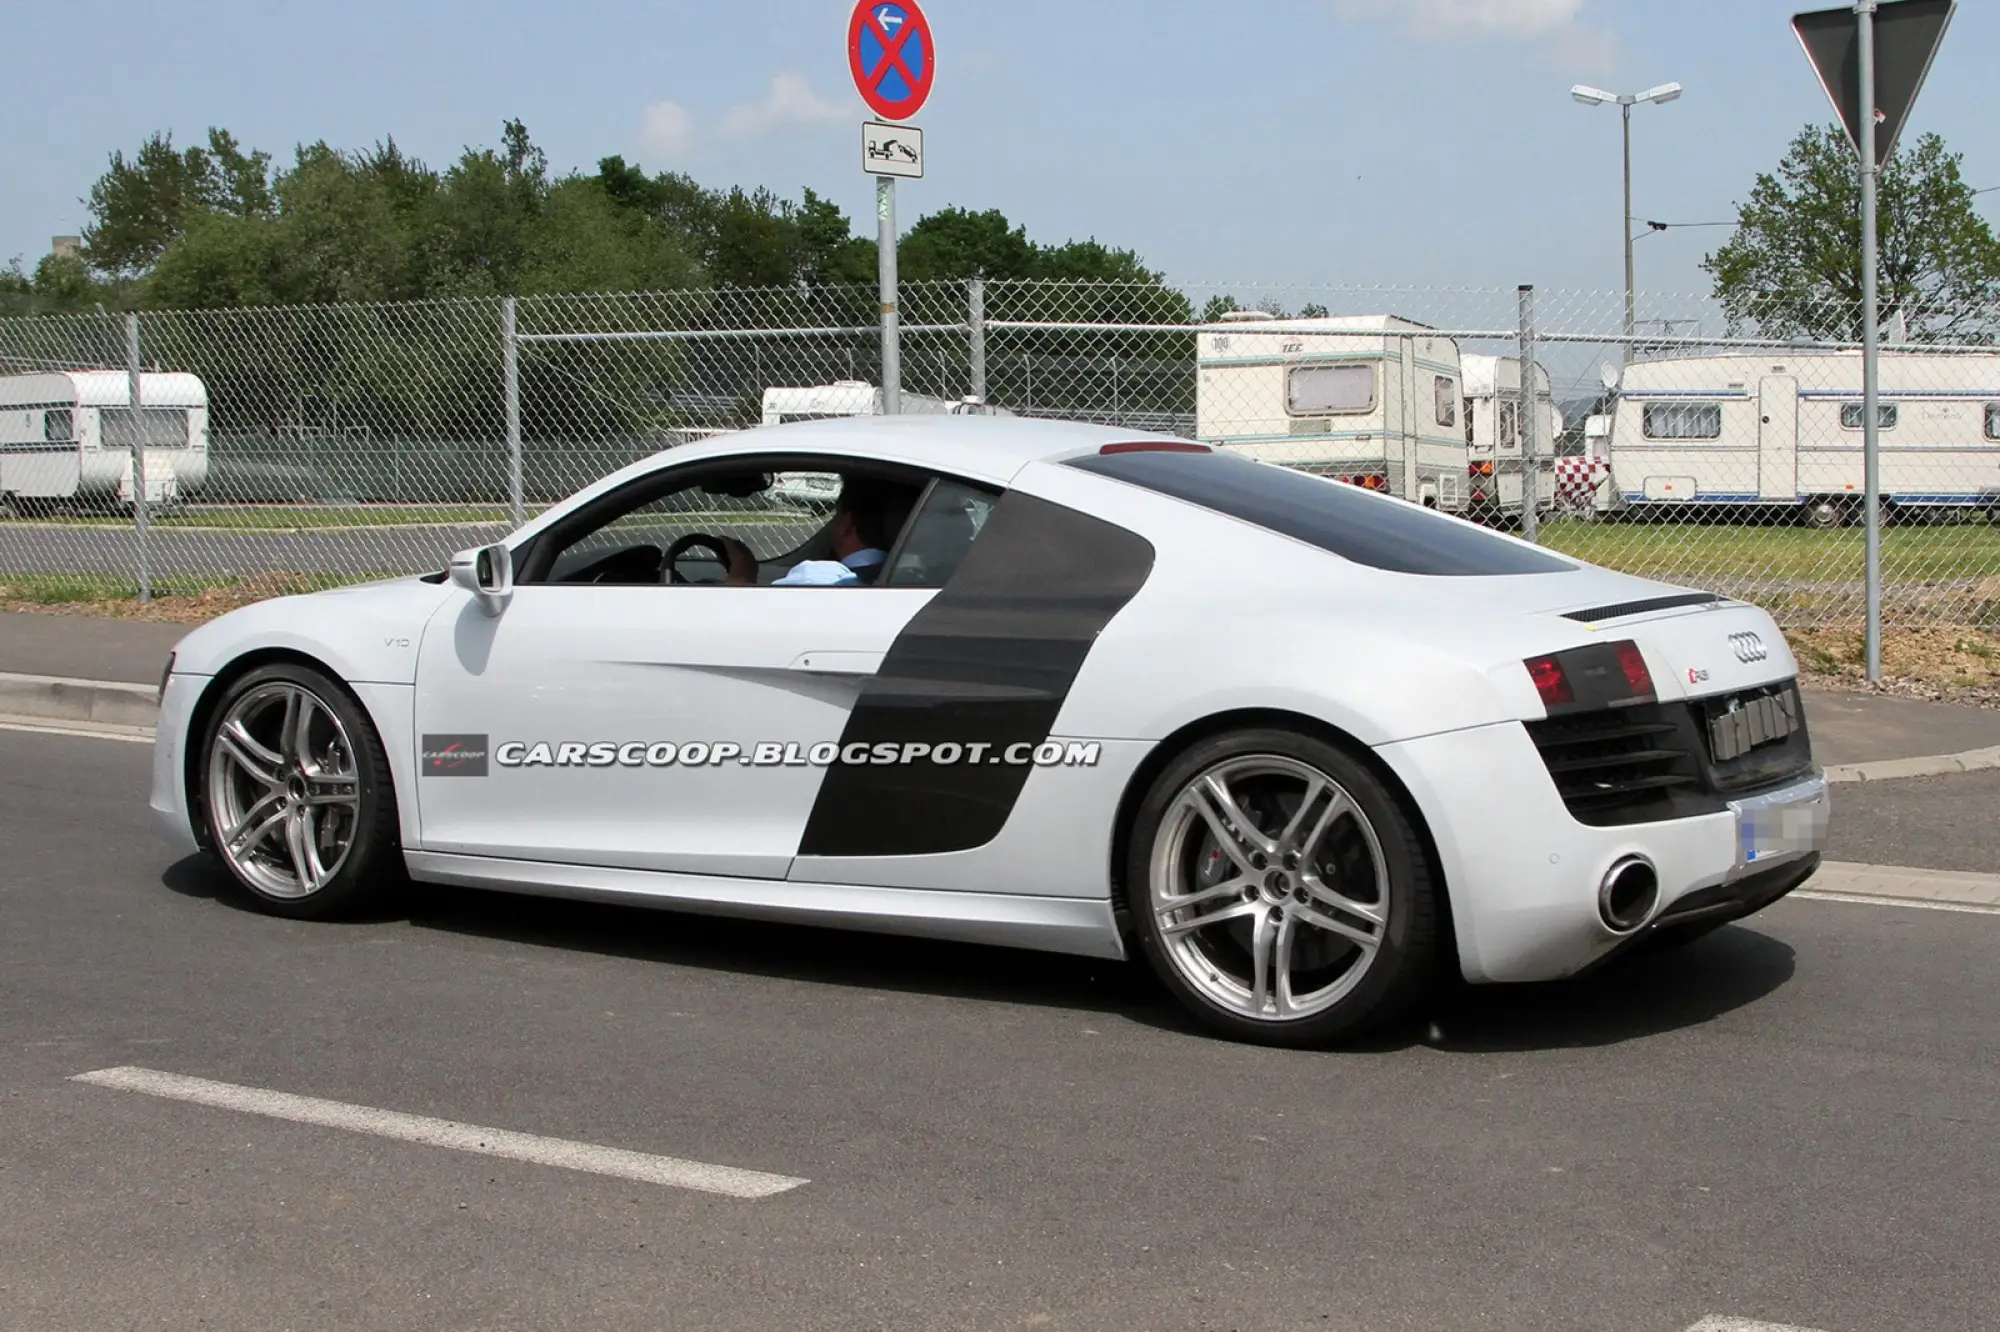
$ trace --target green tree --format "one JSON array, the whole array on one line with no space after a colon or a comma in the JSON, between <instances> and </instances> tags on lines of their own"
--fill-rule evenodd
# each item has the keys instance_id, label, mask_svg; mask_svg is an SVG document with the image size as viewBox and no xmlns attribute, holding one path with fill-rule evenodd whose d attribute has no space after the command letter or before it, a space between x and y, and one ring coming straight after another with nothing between
<instances>
[{"instance_id":1,"label":"green tree","mask_svg":"<svg viewBox=\"0 0 2000 1332\"><path fill-rule=\"evenodd\" d=\"M181 235L190 216L210 210L243 217L262 216L271 209L268 154L244 151L229 132L211 127L206 146L175 151L170 134L157 133L148 138L130 160L120 151L112 153L107 172L94 183L86 202L92 220L84 228L85 253L90 266L105 274L130 275L145 271Z\"/></svg>"},{"instance_id":2,"label":"green tree","mask_svg":"<svg viewBox=\"0 0 2000 1332\"><path fill-rule=\"evenodd\" d=\"M999 210L974 211L949 206L919 219L898 241L898 276L913 280L1019 279L1036 276L1038 252L1021 227L1012 225Z\"/></svg>"},{"instance_id":3,"label":"green tree","mask_svg":"<svg viewBox=\"0 0 2000 1332\"><path fill-rule=\"evenodd\" d=\"M1759 174L1747 200L1738 205L1738 231L1730 241L1703 261L1718 298L1733 323L1755 325L1764 335L1858 340L1861 336L1862 271L1858 166L1848 138L1838 126L1806 127L1796 136L1775 174ZM1925 134L1913 147L1892 156L1879 183L1881 311L1885 321L1901 315L1913 338L1946 339L1975 336L1991 329L1987 309L2000 289L2000 242L1974 208L1973 193L1961 177L1961 155L1949 152L1938 134Z\"/></svg>"}]
</instances>

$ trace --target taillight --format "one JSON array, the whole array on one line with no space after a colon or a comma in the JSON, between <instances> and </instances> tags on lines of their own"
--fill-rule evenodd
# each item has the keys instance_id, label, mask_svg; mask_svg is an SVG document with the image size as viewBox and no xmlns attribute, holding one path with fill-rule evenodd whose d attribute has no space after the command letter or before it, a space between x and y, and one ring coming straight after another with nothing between
<instances>
[{"instance_id":1,"label":"taillight","mask_svg":"<svg viewBox=\"0 0 2000 1332\"><path fill-rule=\"evenodd\" d=\"M1386 476L1379 474L1355 474L1335 479L1357 487L1370 490L1386 492L1389 487Z\"/></svg>"},{"instance_id":2,"label":"taillight","mask_svg":"<svg viewBox=\"0 0 2000 1332\"><path fill-rule=\"evenodd\" d=\"M1655 701L1657 696L1649 669L1638 645L1630 640L1590 646L1523 661L1542 703L1552 715L1558 712L1572 712L1631 706Z\"/></svg>"},{"instance_id":3,"label":"taillight","mask_svg":"<svg viewBox=\"0 0 2000 1332\"><path fill-rule=\"evenodd\" d=\"M1645 696L1650 699L1656 693L1648 667L1636 643L1625 641L1614 645L1617 651L1620 665L1633 694Z\"/></svg>"},{"instance_id":4,"label":"taillight","mask_svg":"<svg viewBox=\"0 0 2000 1332\"><path fill-rule=\"evenodd\" d=\"M1494 474L1494 465L1490 460L1470 463L1468 467L1468 474L1474 476L1484 476L1489 477Z\"/></svg>"},{"instance_id":5,"label":"taillight","mask_svg":"<svg viewBox=\"0 0 2000 1332\"><path fill-rule=\"evenodd\" d=\"M1527 660L1525 664L1544 705L1552 711L1574 702L1574 694L1559 660L1554 656Z\"/></svg>"}]
</instances>

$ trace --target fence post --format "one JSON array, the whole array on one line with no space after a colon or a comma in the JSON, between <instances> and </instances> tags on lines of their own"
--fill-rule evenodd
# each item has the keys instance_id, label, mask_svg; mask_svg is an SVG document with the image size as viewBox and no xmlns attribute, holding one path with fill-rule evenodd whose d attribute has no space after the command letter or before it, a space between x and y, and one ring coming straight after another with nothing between
<instances>
[{"instance_id":1,"label":"fence post","mask_svg":"<svg viewBox=\"0 0 2000 1332\"><path fill-rule=\"evenodd\" d=\"M1519 286L1519 390L1517 411L1522 433L1522 536L1526 541L1537 542L1539 534L1537 482L1538 436L1542 419L1539 414L1538 375L1536 365L1534 287L1529 284Z\"/></svg>"},{"instance_id":2,"label":"fence post","mask_svg":"<svg viewBox=\"0 0 2000 1332\"><path fill-rule=\"evenodd\" d=\"M984 404L987 394L985 303L985 286L983 277L975 277L968 283L968 321L969 337L970 395Z\"/></svg>"},{"instance_id":3,"label":"fence post","mask_svg":"<svg viewBox=\"0 0 2000 1332\"><path fill-rule=\"evenodd\" d=\"M148 604L152 597L150 571L145 459L145 436L142 426L142 378L139 318L138 312L128 312L126 319L126 347L128 382L128 402L137 565L138 598L141 605Z\"/></svg>"},{"instance_id":4,"label":"fence post","mask_svg":"<svg viewBox=\"0 0 2000 1332\"><path fill-rule=\"evenodd\" d=\"M879 175L876 179L878 219L878 276L881 326L881 390L883 415L895 415L901 412L900 334L897 256L897 229L895 205L895 177Z\"/></svg>"},{"instance_id":5,"label":"fence post","mask_svg":"<svg viewBox=\"0 0 2000 1332\"><path fill-rule=\"evenodd\" d=\"M516 297L510 296L503 298L502 316L504 346L503 351L506 428L509 471L509 504L512 525L517 529L524 524L524 491L519 380Z\"/></svg>"}]
</instances>

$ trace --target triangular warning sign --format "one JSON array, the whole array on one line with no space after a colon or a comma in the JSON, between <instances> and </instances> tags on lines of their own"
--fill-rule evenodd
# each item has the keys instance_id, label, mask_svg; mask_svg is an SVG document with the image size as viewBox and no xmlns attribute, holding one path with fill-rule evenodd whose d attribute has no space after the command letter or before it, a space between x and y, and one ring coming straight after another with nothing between
<instances>
[{"instance_id":1,"label":"triangular warning sign","mask_svg":"<svg viewBox=\"0 0 2000 1332\"><path fill-rule=\"evenodd\" d=\"M1876 120L1876 166L1882 166L1891 155L1954 11L1956 0L1883 0L1874 16L1876 74L1873 104ZM1859 66L1859 19L1852 5L1841 8L1795 15L1792 24L1831 101L1859 152L1861 104Z\"/></svg>"}]
</instances>

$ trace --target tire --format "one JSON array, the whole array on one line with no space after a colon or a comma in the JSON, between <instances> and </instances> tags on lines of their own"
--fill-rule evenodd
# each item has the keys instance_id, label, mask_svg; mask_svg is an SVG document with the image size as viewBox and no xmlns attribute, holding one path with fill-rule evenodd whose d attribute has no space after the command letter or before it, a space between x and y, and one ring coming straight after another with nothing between
<instances>
[{"instance_id":1,"label":"tire","mask_svg":"<svg viewBox=\"0 0 2000 1332\"><path fill-rule=\"evenodd\" d=\"M205 726L197 777L209 845L250 900L272 914L301 919L326 919L348 914L377 901L404 882L395 791L382 744L367 716L344 687L318 670L290 663L254 669L230 685Z\"/></svg>"},{"instance_id":2,"label":"tire","mask_svg":"<svg viewBox=\"0 0 2000 1332\"><path fill-rule=\"evenodd\" d=\"M1851 517L1848 504L1830 499L1820 499L1807 502L1802 509L1803 523L1814 530L1825 531L1841 529L1847 526Z\"/></svg>"},{"instance_id":3,"label":"tire","mask_svg":"<svg viewBox=\"0 0 2000 1332\"><path fill-rule=\"evenodd\" d=\"M1138 809L1125 863L1125 903L1140 950L1165 987L1206 1026L1235 1039L1274 1046L1316 1047L1355 1037L1402 1017L1424 994L1432 978L1437 941L1436 886L1420 837L1396 798L1365 765L1335 745L1286 729L1245 729L1202 740L1174 759L1155 781ZM1249 836L1228 834L1246 822Z\"/></svg>"}]
</instances>

